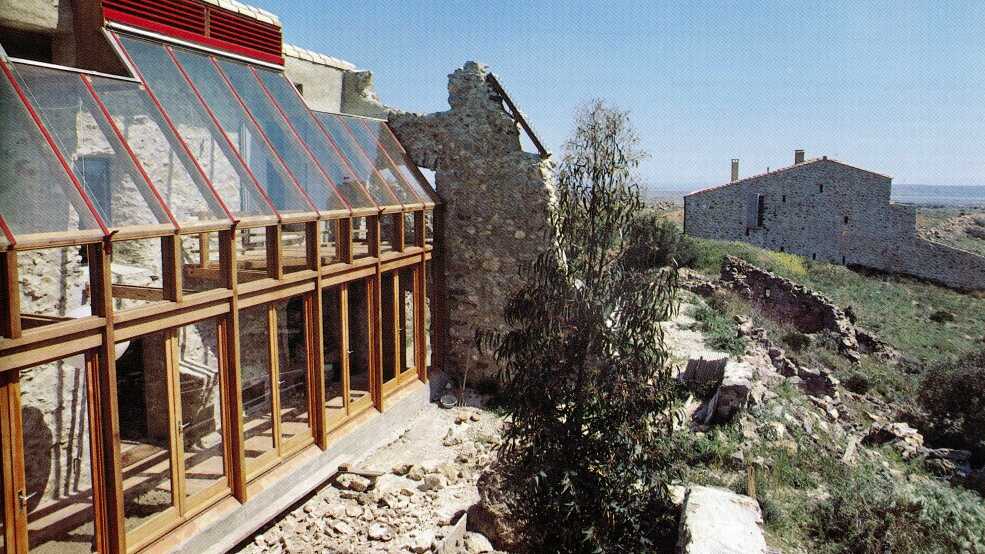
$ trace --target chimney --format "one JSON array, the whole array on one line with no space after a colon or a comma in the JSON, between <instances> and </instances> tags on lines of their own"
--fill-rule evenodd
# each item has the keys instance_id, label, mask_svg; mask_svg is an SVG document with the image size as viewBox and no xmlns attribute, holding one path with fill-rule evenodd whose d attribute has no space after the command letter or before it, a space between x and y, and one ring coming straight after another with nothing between
<instances>
[{"instance_id":1,"label":"chimney","mask_svg":"<svg viewBox=\"0 0 985 554\"><path fill-rule=\"evenodd\" d=\"M799 164L805 162L805 153L803 149L796 149L794 156L794 165Z\"/></svg>"},{"instance_id":2,"label":"chimney","mask_svg":"<svg viewBox=\"0 0 985 554\"><path fill-rule=\"evenodd\" d=\"M731 182L739 181L739 159L731 159Z\"/></svg>"}]
</instances>

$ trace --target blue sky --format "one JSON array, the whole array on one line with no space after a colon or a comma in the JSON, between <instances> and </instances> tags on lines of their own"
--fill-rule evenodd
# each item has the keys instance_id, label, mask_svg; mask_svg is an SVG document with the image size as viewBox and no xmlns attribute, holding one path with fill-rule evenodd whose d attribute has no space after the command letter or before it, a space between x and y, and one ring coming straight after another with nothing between
<instances>
[{"instance_id":1,"label":"blue sky","mask_svg":"<svg viewBox=\"0 0 985 554\"><path fill-rule=\"evenodd\" d=\"M894 176L894 182L957 185L985 183L985 2L679 2L601 2L435 1L251 0L282 17L286 41L345 59L374 72L377 90L386 103L415 111L446 110L446 75L471 58L490 65L549 146L556 152L571 128L574 109L597 96L630 112L650 158L641 169L644 179L657 189L727 181L730 157L740 158L743 176L792 163L794 148L806 148L808 157L825 155Z\"/></svg>"}]
</instances>

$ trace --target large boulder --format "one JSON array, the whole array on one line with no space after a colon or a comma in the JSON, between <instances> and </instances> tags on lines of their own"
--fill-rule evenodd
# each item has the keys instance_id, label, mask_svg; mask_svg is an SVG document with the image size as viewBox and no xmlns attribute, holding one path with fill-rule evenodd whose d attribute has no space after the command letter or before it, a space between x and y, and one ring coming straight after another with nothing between
<instances>
[{"instance_id":1,"label":"large boulder","mask_svg":"<svg viewBox=\"0 0 985 554\"><path fill-rule=\"evenodd\" d=\"M521 552L525 550L520 530L510 512L508 500L504 488L504 477L493 468L481 475L476 484L479 491L480 500L469 508L467 515L467 530L483 534L499 550L511 552Z\"/></svg>"},{"instance_id":2,"label":"large boulder","mask_svg":"<svg viewBox=\"0 0 985 554\"><path fill-rule=\"evenodd\" d=\"M769 552L762 529L763 519L759 505L753 498L736 494L728 490L710 487L697 486L690 488L685 499L681 518L677 551L682 554L765 554Z\"/></svg>"}]
</instances>

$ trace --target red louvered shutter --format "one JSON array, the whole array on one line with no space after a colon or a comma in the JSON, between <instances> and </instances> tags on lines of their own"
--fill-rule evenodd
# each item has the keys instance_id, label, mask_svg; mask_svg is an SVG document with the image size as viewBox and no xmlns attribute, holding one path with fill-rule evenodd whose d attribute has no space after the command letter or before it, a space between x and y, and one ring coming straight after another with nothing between
<instances>
[{"instance_id":1,"label":"red louvered shutter","mask_svg":"<svg viewBox=\"0 0 985 554\"><path fill-rule=\"evenodd\" d=\"M282 32L279 26L264 22L197 0L103 0L104 15L107 21L112 21L151 31L168 36L270 63L283 65L282 50Z\"/></svg>"}]
</instances>

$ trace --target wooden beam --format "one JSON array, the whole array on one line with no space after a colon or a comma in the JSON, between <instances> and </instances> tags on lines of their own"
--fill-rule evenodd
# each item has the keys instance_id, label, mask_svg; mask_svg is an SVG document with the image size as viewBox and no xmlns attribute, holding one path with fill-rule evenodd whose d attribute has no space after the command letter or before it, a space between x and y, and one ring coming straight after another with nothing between
<instances>
[{"instance_id":1,"label":"wooden beam","mask_svg":"<svg viewBox=\"0 0 985 554\"><path fill-rule=\"evenodd\" d=\"M23 444L21 438L18 373L14 372L0 374L0 451L2 458L0 465L3 474L2 485L2 515L4 522L3 537L7 552L27 552L27 537L26 510L22 510L18 492L25 491L23 464Z\"/></svg>"},{"instance_id":2,"label":"wooden beam","mask_svg":"<svg viewBox=\"0 0 985 554\"><path fill-rule=\"evenodd\" d=\"M199 267L206 268L209 266L210 256L210 248L209 233L201 233L198 235L199 251Z\"/></svg>"},{"instance_id":3,"label":"wooden beam","mask_svg":"<svg viewBox=\"0 0 985 554\"><path fill-rule=\"evenodd\" d=\"M233 292L229 302L230 313L219 321L220 370L227 385L224 389L222 401L225 425L224 438L227 471L233 496L242 503L247 500L245 464L245 439L243 425L241 380L239 371L240 363L236 245L237 230L219 232L221 280L224 286Z\"/></svg>"},{"instance_id":4,"label":"wooden beam","mask_svg":"<svg viewBox=\"0 0 985 554\"><path fill-rule=\"evenodd\" d=\"M340 262L347 264L353 264L353 249L352 240L353 222L352 218L338 220L338 224L336 236L337 246L337 257Z\"/></svg>"},{"instance_id":5,"label":"wooden beam","mask_svg":"<svg viewBox=\"0 0 985 554\"><path fill-rule=\"evenodd\" d=\"M339 312L340 362L342 366L343 395L346 417L351 416L350 371L351 343L350 339L349 318L349 292L347 283L344 283L339 286L338 298Z\"/></svg>"},{"instance_id":6,"label":"wooden beam","mask_svg":"<svg viewBox=\"0 0 985 554\"><path fill-rule=\"evenodd\" d=\"M316 444L323 450L327 448L327 424L325 410L325 397L323 325L323 312L320 263L321 259L320 222L312 222L305 225L306 239L306 248L308 267L316 271L316 286L313 292L305 297L305 324L308 358L309 408L309 419Z\"/></svg>"},{"instance_id":7,"label":"wooden beam","mask_svg":"<svg viewBox=\"0 0 985 554\"><path fill-rule=\"evenodd\" d=\"M367 228L368 229L367 236L368 248L370 257L378 258L380 255L380 241L381 237L380 220L380 216L371 216L366 218Z\"/></svg>"},{"instance_id":8,"label":"wooden beam","mask_svg":"<svg viewBox=\"0 0 985 554\"><path fill-rule=\"evenodd\" d=\"M112 284L112 298L147 301L153 302L165 300L167 295L166 289L141 286ZM180 302L180 300L171 300L173 301Z\"/></svg>"},{"instance_id":9,"label":"wooden beam","mask_svg":"<svg viewBox=\"0 0 985 554\"><path fill-rule=\"evenodd\" d=\"M428 382L429 377L427 365L427 349L428 333L425 321L425 307L427 303L426 289L426 263L422 262L414 273L415 282L413 295L414 301L414 326L415 362L419 379L424 382Z\"/></svg>"},{"instance_id":10,"label":"wooden beam","mask_svg":"<svg viewBox=\"0 0 985 554\"><path fill-rule=\"evenodd\" d=\"M168 301L181 302L183 294L182 287L182 269L181 246L180 236L176 235L169 235L161 238L162 254L162 265L163 299Z\"/></svg>"},{"instance_id":11,"label":"wooden beam","mask_svg":"<svg viewBox=\"0 0 985 554\"><path fill-rule=\"evenodd\" d=\"M0 252L0 303L0 337L11 338L17 338L21 336L22 330L21 325L20 300L17 252L12 250Z\"/></svg>"},{"instance_id":12,"label":"wooden beam","mask_svg":"<svg viewBox=\"0 0 985 554\"><path fill-rule=\"evenodd\" d=\"M373 403L379 411L383 412L384 408L382 389L382 329L381 306L381 276L378 263L376 276L367 283L366 289L367 293L368 317L370 344L369 356L370 360L369 368L371 373L371 395L373 399ZM379 241L379 219L376 218L377 239L376 243L378 249Z\"/></svg>"},{"instance_id":13,"label":"wooden beam","mask_svg":"<svg viewBox=\"0 0 985 554\"><path fill-rule=\"evenodd\" d=\"M543 144L522 113L516 106L509 95L502 86L497 78L493 73L489 73L486 78L487 82L506 104L512 116L520 125L526 133L528 137L537 149L542 159L546 159L550 157L551 153Z\"/></svg>"},{"instance_id":14,"label":"wooden beam","mask_svg":"<svg viewBox=\"0 0 985 554\"><path fill-rule=\"evenodd\" d=\"M392 246L394 251L403 252L405 249L405 214L403 213L392 214L393 228Z\"/></svg>"},{"instance_id":15,"label":"wooden beam","mask_svg":"<svg viewBox=\"0 0 985 554\"><path fill-rule=\"evenodd\" d=\"M97 529L101 530L100 542L105 552L124 552L126 547L121 463L120 458L117 378L113 320L111 259L112 245L108 240L100 244L88 245L88 252L92 314L105 319L102 344L88 356L88 364L93 378L90 398L93 435L93 463L94 499Z\"/></svg>"},{"instance_id":16,"label":"wooden beam","mask_svg":"<svg viewBox=\"0 0 985 554\"><path fill-rule=\"evenodd\" d=\"M276 225L266 227L266 246L267 276L276 279L283 279L283 259L282 236L282 229L280 225Z\"/></svg>"},{"instance_id":17,"label":"wooden beam","mask_svg":"<svg viewBox=\"0 0 985 554\"><path fill-rule=\"evenodd\" d=\"M413 213L414 241L414 245L423 248L426 243L426 229L425 212L422 210Z\"/></svg>"}]
</instances>

